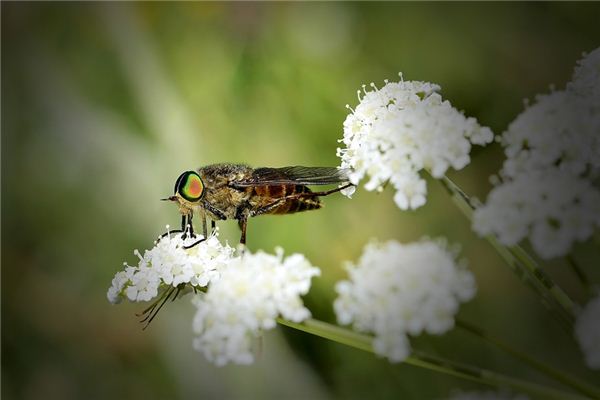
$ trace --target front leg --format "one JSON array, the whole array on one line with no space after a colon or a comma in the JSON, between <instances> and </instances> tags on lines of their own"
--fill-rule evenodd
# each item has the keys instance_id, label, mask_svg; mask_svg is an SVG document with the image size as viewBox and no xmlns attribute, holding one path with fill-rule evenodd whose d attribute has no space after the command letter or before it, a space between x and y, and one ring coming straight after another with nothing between
<instances>
[{"instance_id":1,"label":"front leg","mask_svg":"<svg viewBox=\"0 0 600 400\"><path fill-rule=\"evenodd\" d=\"M217 217L218 219L222 220L226 220L227 218L224 212L213 206L210 203L204 202L202 204L203 207Z\"/></svg>"},{"instance_id":2,"label":"front leg","mask_svg":"<svg viewBox=\"0 0 600 400\"><path fill-rule=\"evenodd\" d=\"M185 234L186 232L187 219L187 215L183 214L181 218L181 229L179 230L170 230L159 236L159 240L173 233L178 233L180 232Z\"/></svg>"},{"instance_id":3,"label":"front leg","mask_svg":"<svg viewBox=\"0 0 600 400\"><path fill-rule=\"evenodd\" d=\"M246 243L246 237L247 221L247 217L244 216L244 217L238 220L238 223L241 230L242 231L240 240L240 244L245 245Z\"/></svg>"},{"instance_id":4,"label":"front leg","mask_svg":"<svg viewBox=\"0 0 600 400\"><path fill-rule=\"evenodd\" d=\"M249 208L249 204L246 202L239 206L236 211L235 219L238 219L238 224L242 232L241 236L240 243L244 245L246 244L246 237L247 221L250 214Z\"/></svg>"}]
</instances>

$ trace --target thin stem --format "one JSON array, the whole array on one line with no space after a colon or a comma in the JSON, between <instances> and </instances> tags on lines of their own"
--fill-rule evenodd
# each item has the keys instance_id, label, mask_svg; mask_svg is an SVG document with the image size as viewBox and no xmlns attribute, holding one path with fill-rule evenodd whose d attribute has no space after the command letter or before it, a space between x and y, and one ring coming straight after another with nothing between
<instances>
[{"instance_id":1,"label":"thin stem","mask_svg":"<svg viewBox=\"0 0 600 400\"><path fill-rule=\"evenodd\" d=\"M406 359L404 363L461 378L496 387L509 387L518 391L522 391L541 396L546 399L584 399L584 397L557 389L511 377L491 371L455 362L420 352L413 351L413 355ZM373 353L372 338L368 336L321 321L310 319L302 323L295 323L278 317L277 322L282 325L368 352Z\"/></svg>"},{"instance_id":2,"label":"thin stem","mask_svg":"<svg viewBox=\"0 0 600 400\"><path fill-rule=\"evenodd\" d=\"M522 281L528 285L540 296L543 303L559 321L568 334L571 335L573 328L577 306L568 296L549 276L521 246L506 246L500 243L494 235L487 235L486 239L505 261L511 269ZM472 221L475 208L472 200L452 181L445 175L440 181L447 190L456 205L469 221Z\"/></svg>"},{"instance_id":3,"label":"thin stem","mask_svg":"<svg viewBox=\"0 0 600 400\"><path fill-rule=\"evenodd\" d=\"M577 277L585 292L588 298L593 296L593 291L589 280L587 276L575 260L572 255L567 255L566 258L568 264L571 268Z\"/></svg>"},{"instance_id":4,"label":"thin stem","mask_svg":"<svg viewBox=\"0 0 600 400\"><path fill-rule=\"evenodd\" d=\"M505 351L514 357L526 363L546 375L562 383L567 385L583 394L591 397L600 399L600 389L593 386L577 378L533 358L525 353L514 348L502 340L469 322L457 319L456 326L492 344Z\"/></svg>"}]
</instances>

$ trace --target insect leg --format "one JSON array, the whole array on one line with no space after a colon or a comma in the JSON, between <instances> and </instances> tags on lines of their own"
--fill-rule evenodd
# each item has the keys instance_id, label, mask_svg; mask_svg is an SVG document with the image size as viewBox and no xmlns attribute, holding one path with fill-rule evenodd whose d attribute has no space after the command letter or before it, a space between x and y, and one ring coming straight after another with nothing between
<instances>
[{"instance_id":1,"label":"insect leg","mask_svg":"<svg viewBox=\"0 0 600 400\"><path fill-rule=\"evenodd\" d=\"M206 224L205 215L206 214L202 213L202 224L204 232L204 234L200 239L193 243L192 244L183 246L184 249L188 249L192 248L201 243L207 239L206 230ZM190 238L195 238L196 236L194 233L192 224L191 223L191 215L189 219L190 223Z\"/></svg>"},{"instance_id":2,"label":"insect leg","mask_svg":"<svg viewBox=\"0 0 600 400\"><path fill-rule=\"evenodd\" d=\"M218 209L206 202L205 203L204 201L203 206L214 215L218 217L221 220L226 220L227 218L224 212Z\"/></svg>"},{"instance_id":3,"label":"insect leg","mask_svg":"<svg viewBox=\"0 0 600 400\"><path fill-rule=\"evenodd\" d=\"M160 304L157 309L155 309L153 313L150 314L143 320L139 322L143 322L145 321L147 317L147 321L145 325L141 330L145 330L157 315L158 313L171 296L175 291L176 288L172 287L173 288L170 288L165 297ZM177 294L180 293L178 289Z\"/></svg>"},{"instance_id":4,"label":"insect leg","mask_svg":"<svg viewBox=\"0 0 600 400\"><path fill-rule=\"evenodd\" d=\"M212 220L211 221L211 234L214 234L216 230L216 221Z\"/></svg>"},{"instance_id":5,"label":"insect leg","mask_svg":"<svg viewBox=\"0 0 600 400\"><path fill-rule=\"evenodd\" d=\"M181 221L182 227L182 233L183 231L182 239L186 239L187 238L188 224L188 215L184 214L183 213Z\"/></svg>"},{"instance_id":6,"label":"insect leg","mask_svg":"<svg viewBox=\"0 0 600 400\"><path fill-rule=\"evenodd\" d=\"M251 211L250 216L254 217L268 212L278 207L285 202L288 197L283 197L267 205L255 210Z\"/></svg>"},{"instance_id":7,"label":"insect leg","mask_svg":"<svg viewBox=\"0 0 600 400\"><path fill-rule=\"evenodd\" d=\"M188 249L192 248L206 240L206 238L202 238L191 244L189 245L183 246L182 245L183 249Z\"/></svg>"},{"instance_id":8,"label":"insect leg","mask_svg":"<svg viewBox=\"0 0 600 400\"><path fill-rule=\"evenodd\" d=\"M326 191L318 192L300 193L289 196L291 197L307 197L326 196L340 191L352 186L355 186L351 183L346 184L346 185Z\"/></svg>"},{"instance_id":9,"label":"insect leg","mask_svg":"<svg viewBox=\"0 0 600 400\"><path fill-rule=\"evenodd\" d=\"M206 238L207 236L207 230L206 217L206 213L203 208L200 212L202 219L203 236Z\"/></svg>"},{"instance_id":10,"label":"insect leg","mask_svg":"<svg viewBox=\"0 0 600 400\"><path fill-rule=\"evenodd\" d=\"M333 193L340 191L354 185L350 183L341 187L333 189L327 191L317 192L306 192L298 193L279 198L279 199L265 206L251 212L251 216L257 216L268 212L279 206L288 200L300 198L326 196Z\"/></svg>"},{"instance_id":11,"label":"insect leg","mask_svg":"<svg viewBox=\"0 0 600 400\"><path fill-rule=\"evenodd\" d=\"M197 237L196 236L194 232L193 225L192 221L193 215L191 212L188 216L188 226L190 237L191 238Z\"/></svg>"},{"instance_id":12,"label":"insect leg","mask_svg":"<svg viewBox=\"0 0 600 400\"><path fill-rule=\"evenodd\" d=\"M247 220L247 216L242 216L238 221L239 226L242 231L240 242L241 244L245 245L246 243L246 238Z\"/></svg>"},{"instance_id":13,"label":"insect leg","mask_svg":"<svg viewBox=\"0 0 600 400\"><path fill-rule=\"evenodd\" d=\"M182 215L181 224L181 229L179 230L170 230L166 232L159 236L159 240L174 233L180 233L180 232L185 234L186 220L186 215Z\"/></svg>"}]
</instances>

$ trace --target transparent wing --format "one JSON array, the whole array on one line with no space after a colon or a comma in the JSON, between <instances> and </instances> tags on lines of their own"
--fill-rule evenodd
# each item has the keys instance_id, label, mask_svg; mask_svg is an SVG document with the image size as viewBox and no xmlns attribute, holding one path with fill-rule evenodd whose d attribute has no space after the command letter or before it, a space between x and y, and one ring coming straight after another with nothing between
<instances>
[{"instance_id":1,"label":"transparent wing","mask_svg":"<svg viewBox=\"0 0 600 400\"><path fill-rule=\"evenodd\" d=\"M291 167L271 168L266 167L254 169L252 176L248 179L232 182L232 185L240 187L277 185L288 184L313 185L325 185L348 182L348 170L331 167L319 167L289 166Z\"/></svg>"}]
</instances>

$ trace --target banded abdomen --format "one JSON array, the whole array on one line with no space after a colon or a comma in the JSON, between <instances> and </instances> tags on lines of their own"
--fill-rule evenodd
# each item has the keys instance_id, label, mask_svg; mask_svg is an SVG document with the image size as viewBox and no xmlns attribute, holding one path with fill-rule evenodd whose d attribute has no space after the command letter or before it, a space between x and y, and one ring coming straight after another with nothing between
<instances>
[{"instance_id":1,"label":"banded abdomen","mask_svg":"<svg viewBox=\"0 0 600 400\"><path fill-rule=\"evenodd\" d=\"M303 185L271 185L269 186L260 186L254 187L255 194L261 198L263 205L273 204L275 206L264 213L267 214L288 214L305 211L318 209L322 206L317 196L296 196L305 193L312 193L310 189ZM277 204L278 199L282 201L278 206ZM283 198L293 196L294 197L285 199Z\"/></svg>"}]
</instances>

